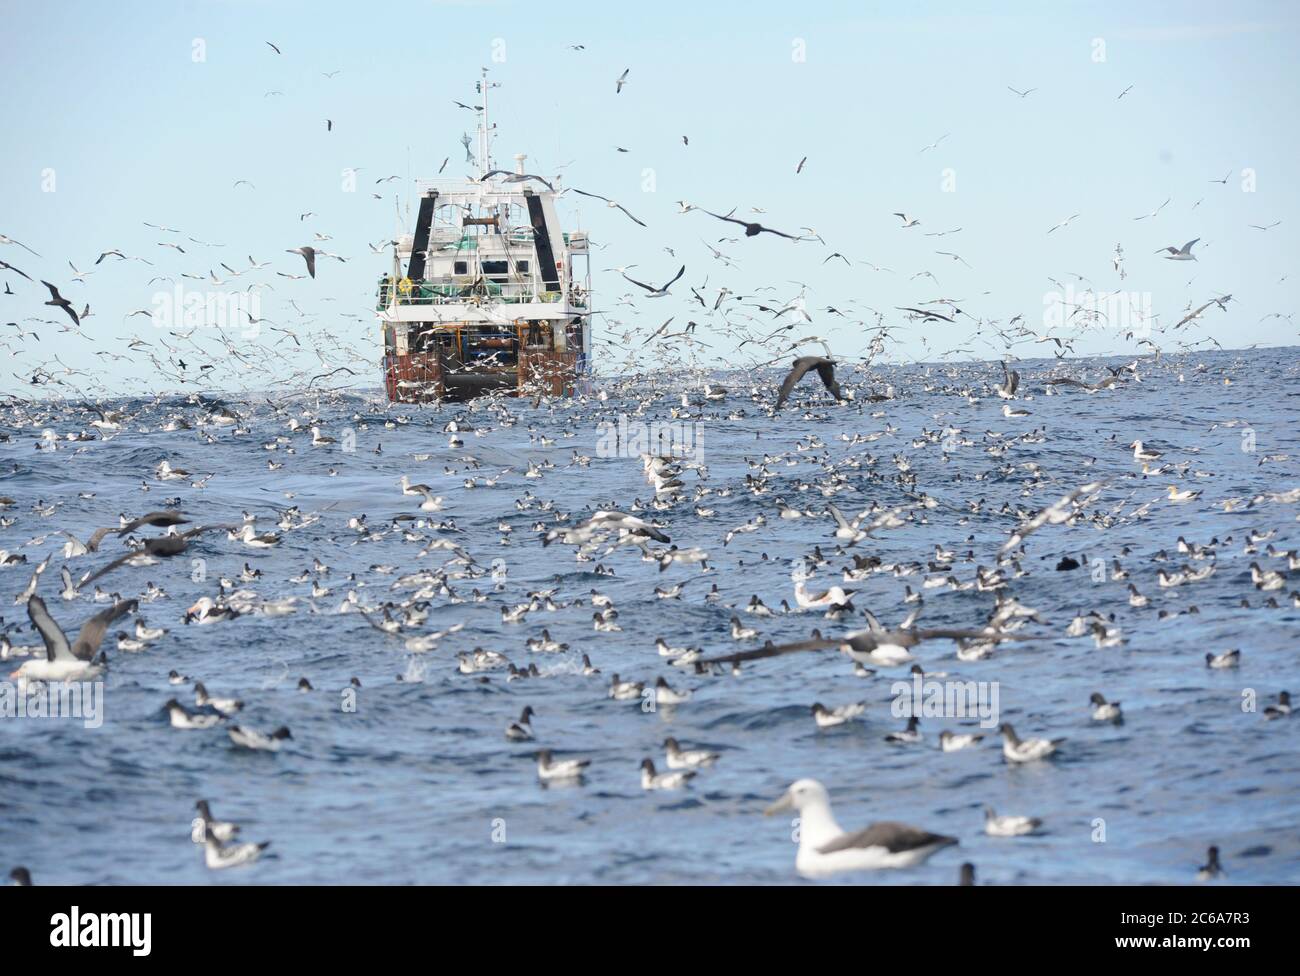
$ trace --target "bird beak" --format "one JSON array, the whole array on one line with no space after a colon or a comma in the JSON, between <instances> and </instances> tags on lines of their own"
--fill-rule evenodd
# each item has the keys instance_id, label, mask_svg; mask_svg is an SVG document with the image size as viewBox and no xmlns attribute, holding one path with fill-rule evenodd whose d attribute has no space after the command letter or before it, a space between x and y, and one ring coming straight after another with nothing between
<instances>
[{"instance_id":1,"label":"bird beak","mask_svg":"<svg viewBox=\"0 0 1300 976\"><path fill-rule=\"evenodd\" d=\"M764 816L770 816L786 810L792 809L793 805L793 800L788 790L784 795L765 809Z\"/></svg>"}]
</instances>

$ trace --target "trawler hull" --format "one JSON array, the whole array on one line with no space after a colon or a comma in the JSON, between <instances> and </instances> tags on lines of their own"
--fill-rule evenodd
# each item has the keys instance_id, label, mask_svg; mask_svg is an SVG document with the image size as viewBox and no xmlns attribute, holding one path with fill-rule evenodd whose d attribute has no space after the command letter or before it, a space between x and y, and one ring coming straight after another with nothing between
<instances>
[{"instance_id":1,"label":"trawler hull","mask_svg":"<svg viewBox=\"0 0 1300 976\"><path fill-rule=\"evenodd\" d=\"M427 352L386 355L384 359L384 384L390 402L421 403L447 400L462 401L485 395L566 397L574 394L579 374L578 356L573 353L557 353L547 349L520 354L515 368L472 369L451 367L439 352Z\"/></svg>"}]
</instances>

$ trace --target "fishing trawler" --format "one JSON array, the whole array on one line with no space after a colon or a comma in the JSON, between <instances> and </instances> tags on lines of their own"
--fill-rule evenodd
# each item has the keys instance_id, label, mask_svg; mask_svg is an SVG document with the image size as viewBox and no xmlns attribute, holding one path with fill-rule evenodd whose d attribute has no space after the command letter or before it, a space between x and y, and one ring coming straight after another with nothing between
<instances>
[{"instance_id":1,"label":"fishing trawler","mask_svg":"<svg viewBox=\"0 0 1300 976\"><path fill-rule=\"evenodd\" d=\"M585 232L564 232L557 215L555 182L525 173L525 155L516 155L514 171L496 170L492 158L493 129L488 114L489 83L485 74L476 87L480 100L477 157L470 160L482 174L479 179L416 181L419 206L413 233L400 235L394 243L392 268L378 282L377 311L384 342L384 382L390 402L462 400L494 392L535 396L570 396L587 369L590 352L590 255Z\"/></svg>"}]
</instances>

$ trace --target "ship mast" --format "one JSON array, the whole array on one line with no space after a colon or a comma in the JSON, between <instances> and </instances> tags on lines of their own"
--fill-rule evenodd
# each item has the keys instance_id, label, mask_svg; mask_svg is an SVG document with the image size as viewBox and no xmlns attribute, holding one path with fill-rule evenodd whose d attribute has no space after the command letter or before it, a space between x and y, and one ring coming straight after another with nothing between
<instances>
[{"instance_id":1,"label":"ship mast","mask_svg":"<svg viewBox=\"0 0 1300 976\"><path fill-rule=\"evenodd\" d=\"M479 157L483 172L487 172L493 168L491 157L491 128L488 111L489 105L489 92L491 88L499 87L499 83L487 81L488 69L482 68L482 78L475 86L482 99L482 109L479 124Z\"/></svg>"}]
</instances>

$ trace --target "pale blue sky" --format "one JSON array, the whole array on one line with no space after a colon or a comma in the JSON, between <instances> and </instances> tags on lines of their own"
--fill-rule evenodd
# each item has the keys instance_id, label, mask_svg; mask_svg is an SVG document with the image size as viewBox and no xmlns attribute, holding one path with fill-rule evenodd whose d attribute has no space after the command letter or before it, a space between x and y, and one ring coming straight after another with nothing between
<instances>
[{"instance_id":1,"label":"pale blue sky","mask_svg":"<svg viewBox=\"0 0 1300 976\"><path fill-rule=\"evenodd\" d=\"M460 138L475 122L451 100L470 101L480 65L492 67L497 163L525 150L535 173L567 163L566 184L616 197L649 225L644 230L605 208L582 207L582 223L604 244L596 267L636 264L650 280L667 280L684 259L689 282L748 292L767 283L808 282L810 309L857 301L882 310L940 297L958 298L971 314L1006 321L1018 314L1040 331L1049 279L1083 274L1099 288L1145 292L1165 327L1212 296L1230 292L1238 301L1160 344L1212 335L1226 346L1293 343L1297 328L1269 313L1290 313L1291 263L1297 252L1298 11L1291 3L1009 3L986 15L966 3L514 3L168 2L7 4L0 51L7 148L0 158L0 232L31 245L43 258L0 244L0 257L93 306L88 345L45 326L0 375L0 390L19 388L11 373L43 364L52 347L69 366L95 368L115 388L158 381L136 363L108 362L94 352L122 347L115 337L154 332L144 319L121 316L150 302L150 275L272 261L257 277L277 287L263 299L262 314L292 327L291 297L320 328L346 335L375 360L370 294L384 264L365 245L392 236L395 184L373 185L382 175L431 176L449 155L448 174L465 174ZM764 207L763 222L786 231L812 225L831 248L764 237L722 246L741 266L727 272L703 248L727 232L703 213L677 214L679 198L718 211ZM909 326L893 353L920 357L969 344L970 325ZM284 250L307 242L319 230L350 263L323 262L316 282L274 278L274 270L300 272L301 261ZM43 306L45 291L4 273L17 295L3 297L3 321L63 314ZM862 331L814 310L812 331L833 336L837 354L861 354ZM621 319L656 326L669 314L694 317L686 288L639 314L618 308ZM148 257L158 267L108 260L84 284L73 281L67 259L85 271L109 247ZM225 247L167 251L145 219ZM1096 330L1075 346L1078 353L1135 350L1114 331ZM1198 263L1164 262L1154 251L1199 236ZM831 249L893 269L893 275L821 261ZM608 308L627 287L613 274L597 276L598 306ZM1110 263L1116 242L1123 245L1129 278L1121 284ZM357 193L340 191L343 168L361 167ZM922 226L902 231L894 211L917 215ZM1242 169L1256 171L1256 192L1241 191ZM642 192L643 170L654 169L656 192ZM206 62L191 60L195 37L206 44ZM44 170L55 170L56 192L42 192ZM806 42L806 62L791 59L796 38ZM956 192L943 192L944 169L955 171ZM614 79L631 67L627 88L615 96ZM1077 220L1048 236L1048 228L1077 212ZM1093 60L1096 38L1105 42L1105 61ZM933 253L956 251L972 268ZM1170 198L1156 218L1134 221ZM928 269L941 283L909 278ZM1007 86L1038 91L1021 100Z\"/></svg>"}]
</instances>

